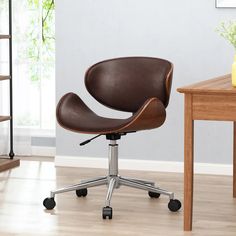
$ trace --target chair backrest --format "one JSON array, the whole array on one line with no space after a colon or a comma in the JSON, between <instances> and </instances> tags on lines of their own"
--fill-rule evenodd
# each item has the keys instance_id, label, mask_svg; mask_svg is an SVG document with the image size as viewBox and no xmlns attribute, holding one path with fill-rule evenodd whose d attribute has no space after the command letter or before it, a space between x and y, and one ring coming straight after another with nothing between
<instances>
[{"instance_id":1,"label":"chair backrest","mask_svg":"<svg viewBox=\"0 0 236 236\"><path fill-rule=\"evenodd\" d=\"M148 98L155 97L159 98L163 103L165 107L168 105L172 81L173 67L172 63L166 60L148 57L126 57L124 58L116 58L100 62L90 67L85 74L85 85L90 94L99 102L108 107L118 110L130 112L136 112Z\"/></svg>"}]
</instances>

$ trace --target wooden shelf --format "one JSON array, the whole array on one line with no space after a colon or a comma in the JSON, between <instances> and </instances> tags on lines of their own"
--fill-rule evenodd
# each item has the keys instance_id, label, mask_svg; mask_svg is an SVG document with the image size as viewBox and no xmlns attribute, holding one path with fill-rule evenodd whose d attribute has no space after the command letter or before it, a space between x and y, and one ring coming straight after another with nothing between
<instances>
[{"instance_id":1,"label":"wooden shelf","mask_svg":"<svg viewBox=\"0 0 236 236\"><path fill-rule=\"evenodd\" d=\"M8 80L12 77L10 76L1 76L0 74L0 81L4 80Z\"/></svg>"},{"instance_id":2,"label":"wooden shelf","mask_svg":"<svg viewBox=\"0 0 236 236\"><path fill-rule=\"evenodd\" d=\"M0 116L0 122L6 121L11 119L11 117L9 116Z\"/></svg>"},{"instance_id":3,"label":"wooden shelf","mask_svg":"<svg viewBox=\"0 0 236 236\"><path fill-rule=\"evenodd\" d=\"M14 168L18 166L20 166L20 159L14 159L4 158L0 158L0 172L8 170Z\"/></svg>"},{"instance_id":4,"label":"wooden shelf","mask_svg":"<svg viewBox=\"0 0 236 236\"><path fill-rule=\"evenodd\" d=\"M0 33L0 39L10 39L12 37L9 35L1 35Z\"/></svg>"}]
</instances>

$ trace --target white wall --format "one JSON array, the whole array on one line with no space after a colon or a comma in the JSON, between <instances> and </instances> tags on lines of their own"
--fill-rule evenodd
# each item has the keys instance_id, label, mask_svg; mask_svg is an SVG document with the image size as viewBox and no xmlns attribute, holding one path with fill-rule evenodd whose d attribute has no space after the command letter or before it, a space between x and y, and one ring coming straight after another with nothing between
<instances>
[{"instance_id":1,"label":"white wall","mask_svg":"<svg viewBox=\"0 0 236 236\"><path fill-rule=\"evenodd\" d=\"M234 54L233 48L217 35L215 29L221 20L233 19L236 13L236 9L215 9L215 0L98 0L56 0L56 85L57 101L64 94L70 91L77 93L87 104L99 114L103 115L124 117L128 115L105 108L96 102L88 93L85 88L83 78L85 70L92 64L105 59L123 56L150 56L164 58L173 62L175 66L171 98L167 113L167 120L164 126L155 130L142 132L125 136L120 142L120 156L126 158L178 161L183 161L183 95L177 93L176 88L201 80L205 80L220 75L229 73ZM232 155L232 124L225 122L196 122L195 145L196 162L231 163ZM99 138L90 144L83 147L78 146L80 142L91 136L72 133L57 127L56 151L58 155L105 157L107 153L107 141L103 138Z\"/></svg>"}]
</instances>

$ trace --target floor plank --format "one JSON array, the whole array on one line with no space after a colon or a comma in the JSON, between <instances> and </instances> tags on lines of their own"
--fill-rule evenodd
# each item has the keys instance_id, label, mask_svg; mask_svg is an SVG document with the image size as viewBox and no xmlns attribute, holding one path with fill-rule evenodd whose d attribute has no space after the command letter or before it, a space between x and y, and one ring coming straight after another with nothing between
<instances>
[{"instance_id":1,"label":"floor plank","mask_svg":"<svg viewBox=\"0 0 236 236\"><path fill-rule=\"evenodd\" d=\"M101 213L105 198L106 186L89 189L87 198L77 198L74 193L67 193L56 196L57 207L51 211L44 210L42 203L43 199L48 196L50 190L56 188L71 184L77 183L82 179L106 174L107 170L99 169L73 168L55 168L51 159L39 159L28 158L21 161L21 167L0 173L0 236L20 235L25 236L29 235L40 236L68 236L79 235L92 236L96 235L111 236L125 235L150 236L154 235L169 236L191 236L218 235L231 236L236 235L236 200L232 198L232 178L225 176L218 176L196 175L195 182L193 231L189 233L183 232L183 212L173 213L167 209L168 199L163 196L158 199L150 199L144 191L123 187L115 190L112 201L113 213L113 220L102 220ZM183 197L183 174L134 171L121 171L120 175L155 180L159 186L174 191L177 197L182 201Z\"/></svg>"}]
</instances>

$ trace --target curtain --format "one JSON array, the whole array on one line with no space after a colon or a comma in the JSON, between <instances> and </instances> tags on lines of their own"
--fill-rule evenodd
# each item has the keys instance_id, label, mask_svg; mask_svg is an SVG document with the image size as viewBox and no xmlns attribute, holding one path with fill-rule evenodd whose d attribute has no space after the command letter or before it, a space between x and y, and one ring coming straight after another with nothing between
<instances>
[{"instance_id":1,"label":"curtain","mask_svg":"<svg viewBox=\"0 0 236 236\"><path fill-rule=\"evenodd\" d=\"M14 128L13 131L14 135L13 140L14 143L13 148L14 153L18 155L30 155L32 154L30 129L24 129ZM8 155L10 150L10 137L9 133L10 127L10 121L5 121L0 123L0 155ZM9 84L8 86L9 81L2 81L0 87L0 114L3 115L9 115ZM17 117L17 112L15 115L16 119ZM14 120L13 118L13 123L15 123Z\"/></svg>"},{"instance_id":2,"label":"curtain","mask_svg":"<svg viewBox=\"0 0 236 236\"><path fill-rule=\"evenodd\" d=\"M13 110L14 132L14 150L17 155L31 155L31 133L38 134L42 131L54 132L55 128L55 29L54 0L39 0L35 1L29 0L12 0L13 13L13 70ZM0 114L9 115L9 81L0 82ZM9 122L0 122L0 155L9 153ZM8 40L0 40L0 74L5 75L9 74L8 53ZM8 34L8 0L0 0L0 34Z\"/></svg>"}]
</instances>

